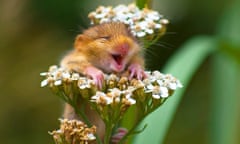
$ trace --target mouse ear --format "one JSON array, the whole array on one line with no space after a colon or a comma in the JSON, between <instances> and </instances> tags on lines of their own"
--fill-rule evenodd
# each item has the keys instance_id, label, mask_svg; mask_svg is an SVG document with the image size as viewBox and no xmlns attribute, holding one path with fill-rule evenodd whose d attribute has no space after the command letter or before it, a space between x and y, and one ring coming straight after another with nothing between
<instances>
[{"instance_id":1,"label":"mouse ear","mask_svg":"<svg viewBox=\"0 0 240 144\"><path fill-rule=\"evenodd\" d=\"M80 49L84 47L88 41L88 39L85 35L81 34L80 34L76 37L74 45L75 50L76 49Z\"/></svg>"}]
</instances>

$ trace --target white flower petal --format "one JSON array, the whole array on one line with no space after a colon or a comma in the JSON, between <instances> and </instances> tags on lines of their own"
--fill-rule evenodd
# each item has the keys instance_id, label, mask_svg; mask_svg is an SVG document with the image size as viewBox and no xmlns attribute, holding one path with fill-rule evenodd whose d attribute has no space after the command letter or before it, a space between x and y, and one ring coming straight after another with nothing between
<instances>
[{"instance_id":1,"label":"white flower petal","mask_svg":"<svg viewBox=\"0 0 240 144\"><path fill-rule=\"evenodd\" d=\"M143 37L147 34L145 32L141 31L139 32L137 32L137 37Z\"/></svg>"},{"instance_id":2,"label":"white flower petal","mask_svg":"<svg viewBox=\"0 0 240 144\"><path fill-rule=\"evenodd\" d=\"M145 31L149 34L153 34L154 30L153 32L153 29L146 29Z\"/></svg>"},{"instance_id":3,"label":"white flower petal","mask_svg":"<svg viewBox=\"0 0 240 144\"><path fill-rule=\"evenodd\" d=\"M80 77L81 76L77 73L73 73L71 79L74 80L78 80Z\"/></svg>"},{"instance_id":4,"label":"white flower petal","mask_svg":"<svg viewBox=\"0 0 240 144\"><path fill-rule=\"evenodd\" d=\"M129 98L127 99L128 101L131 105L136 104L136 100L132 98Z\"/></svg>"},{"instance_id":5,"label":"white flower petal","mask_svg":"<svg viewBox=\"0 0 240 144\"><path fill-rule=\"evenodd\" d=\"M156 94L154 94L151 96L155 99L160 99L160 95Z\"/></svg>"},{"instance_id":6,"label":"white flower petal","mask_svg":"<svg viewBox=\"0 0 240 144\"><path fill-rule=\"evenodd\" d=\"M162 27L162 25L160 24L155 24L155 28L157 29L161 29Z\"/></svg>"},{"instance_id":7,"label":"white flower petal","mask_svg":"<svg viewBox=\"0 0 240 144\"><path fill-rule=\"evenodd\" d=\"M159 79L157 80L156 80L159 86L163 86L164 83L162 79L161 80Z\"/></svg>"},{"instance_id":8,"label":"white flower petal","mask_svg":"<svg viewBox=\"0 0 240 144\"><path fill-rule=\"evenodd\" d=\"M40 72L40 76L46 76L50 73L46 72L42 72L41 74Z\"/></svg>"},{"instance_id":9,"label":"white flower petal","mask_svg":"<svg viewBox=\"0 0 240 144\"><path fill-rule=\"evenodd\" d=\"M62 80L56 80L54 83L55 86L58 86L62 84Z\"/></svg>"},{"instance_id":10,"label":"white flower petal","mask_svg":"<svg viewBox=\"0 0 240 144\"><path fill-rule=\"evenodd\" d=\"M97 138L94 136L95 135L91 133L87 135L88 139L91 140L95 140Z\"/></svg>"},{"instance_id":11,"label":"white flower petal","mask_svg":"<svg viewBox=\"0 0 240 144\"><path fill-rule=\"evenodd\" d=\"M54 65L49 67L49 71L50 73L55 71L59 68L58 67L57 65Z\"/></svg>"},{"instance_id":12,"label":"white flower petal","mask_svg":"<svg viewBox=\"0 0 240 144\"><path fill-rule=\"evenodd\" d=\"M153 90L154 88L155 87L151 84L150 84L145 87L149 90Z\"/></svg>"},{"instance_id":13,"label":"white flower petal","mask_svg":"<svg viewBox=\"0 0 240 144\"><path fill-rule=\"evenodd\" d=\"M48 79L46 79L41 82L41 87L47 86L48 84Z\"/></svg>"},{"instance_id":14,"label":"white flower petal","mask_svg":"<svg viewBox=\"0 0 240 144\"><path fill-rule=\"evenodd\" d=\"M176 84L177 82L177 87L180 88L184 87L183 86L182 84L178 79L177 81Z\"/></svg>"},{"instance_id":15,"label":"white flower petal","mask_svg":"<svg viewBox=\"0 0 240 144\"><path fill-rule=\"evenodd\" d=\"M109 90L113 96L120 96L123 92L121 90L117 88L112 88L114 89L109 89Z\"/></svg>"},{"instance_id":16,"label":"white flower petal","mask_svg":"<svg viewBox=\"0 0 240 144\"><path fill-rule=\"evenodd\" d=\"M165 87L160 87L160 91L161 97L165 98L169 96L168 89Z\"/></svg>"},{"instance_id":17,"label":"white flower petal","mask_svg":"<svg viewBox=\"0 0 240 144\"><path fill-rule=\"evenodd\" d=\"M89 87L88 86L83 84L84 85L79 85L80 90L81 89L85 89Z\"/></svg>"},{"instance_id":18,"label":"white flower petal","mask_svg":"<svg viewBox=\"0 0 240 144\"><path fill-rule=\"evenodd\" d=\"M175 83L169 83L168 86L170 89L175 90L177 89L177 84Z\"/></svg>"},{"instance_id":19,"label":"white flower petal","mask_svg":"<svg viewBox=\"0 0 240 144\"><path fill-rule=\"evenodd\" d=\"M64 79L68 79L72 76L67 72L64 72L63 74L62 72L62 76Z\"/></svg>"}]
</instances>

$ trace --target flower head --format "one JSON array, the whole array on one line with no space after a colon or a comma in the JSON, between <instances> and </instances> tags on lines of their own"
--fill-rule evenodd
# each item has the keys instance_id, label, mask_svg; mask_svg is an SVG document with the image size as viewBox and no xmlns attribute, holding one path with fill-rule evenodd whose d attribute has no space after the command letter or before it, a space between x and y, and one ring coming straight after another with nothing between
<instances>
[{"instance_id":1,"label":"flower head","mask_svg":"<svg viewBox=\"0 0 240 144\"><path fill-rule=\"evenodd\" d=\"M112 21L117 22L122 22L127 25L128 25L133 35L140 38L143 37L154 34L154 32L159 33L168 24L168 20L163 18L163 16L156 11L146 8L142 10L141 10L134 4L131 4L127 5L119 5L115 7L107 6L108 7L100 6L94 11L89 13L88 17L90 18L92 24L99 24Z\"/></svg>"},{"instance_id":2,"label":"flower head","mask_svg":"<svg viewBox=\"0 0 240 144\"><path fill-rule=\"evenodd\" d=\"M151 71L146 71L146 77L144 80L140 80L134 79L130 80L126 77L120 77L114 74L108 74L110 75L105 74L105 87L108 88L104 91L96 91L95 92L96 87L94 81L86 77L81 76L77 73L71 73L64 69L55 65L50 67L48 72L41 73L40 75L47 78L41 82L41 86L43 87L47 85L51 87L57 87L61 85L70 84L77 81L77 86L80 91L86 89L93 89L93 95L90 95L92 102L96 102L98 104L105 105L109 105L109 104L122 102L122 100L127 101L131 104L135 104L137 100L132 98L133 95L137 93L139 95L144 96L144 93L150 93L154 99L166 98L172 94L170 92L182 87L181 82L170 74L164 74L158 71L149 72Z\"/></svg>"},{"instance_id":3,"label":"flower head","mask_svg":"<svg viewBox=\"0 0 240 144\"><path fill-rule=\"evenodd\" d=\"M69 143L77 144L79 143L83 143L83 142L87 144L87 143L96 139L97 138L93 135L96 133L96 128L97 127L93 126L90 128L89 128L81 121L77 120L59 119L61 124L60 123L60 128L59 130L55 130L51 132L48 133L51 134L56 142L60 142L65 141Z\"/></svg>"},{"instance_id":4,"label":"flower head","mask_svg":"<svg viewBox=\"0 0 240 144\"><path fill-rule=\"evenodd\" d=\"M146 71L145 73L147 77L143 80L133 79L129 79L128 77L111 74L105 74L104 77L103 88L100 90L98 90L93 80L87 77L82 76L78 73L70 72L63 68L55 66L51 66L48 71L40 74L46 78L41 82L41 87L49 86L55 93L61 97L68 103L76 109L80 108L73 104L77 102L89 102L90 107L97 112L104 122L111 122L115 127L122 118L128 109L133 106L140 113L136 113L137 119L143 119L145 116L153 111L166 101L165 100L171 96L175 90L182 87L182 85L178 79L174 77L170 74L164 74L158 71L152 71L154 72ZM60 119L61 125L60 129L50 132L57 144L63 141L74 144L87 143L96 139L95 137L96 127L88 128L83 122L75 120Z\"/></svg>"}]
</instances>

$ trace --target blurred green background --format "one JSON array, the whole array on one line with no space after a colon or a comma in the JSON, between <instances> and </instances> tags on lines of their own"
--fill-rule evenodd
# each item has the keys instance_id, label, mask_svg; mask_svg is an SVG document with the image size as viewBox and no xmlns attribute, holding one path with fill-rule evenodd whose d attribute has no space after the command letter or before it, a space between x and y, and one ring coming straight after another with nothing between
<instances>
[{"instance_id":1,"label":"blurred green background","mask_svg":"<svg viewBox=\"0 0 240 144\"><path fill-rule=\"evenodd\" d=\"M1 94L0 117L0 144L48 144L53 143L52 139L47 132L58 128L58 119L61 115L62 111L62 102L51 93L49 89L40 87L41 78L39 73L47 70L50 65L57 64L63 55L72 48L72 44L76 35L89 26L89 21L87 17L88 12L92 11L99 5L108 5L127 4L133 1L121 0L73 0L69 1L65 0L0 0L0 7L0 86ZM153 3L153 9L158 11L171 21L166 34L159 42L158 45L154 46L147 50L146 55L147 68L151 70L161 70L166 64L169 58L179 51L182 45L192 38L199 35L206 35L212 37L219 37L224 46L228 48L218 52L221 55L230 55L228 61L233 61L234 64L230 64L223 58L214 58L210 55L199 68L191 80L181 100L166 137L163 144L240 144L240 138L236 136L240 131L240 115L238 111L240 107L239 74L239 64L240 60L239 43L240 31L233 37L225 38L223 34L232 31L236 33L228 24L232 22L224 19L229 17L232 9L240 9L240 5L236 2L232 0L203 0L199 1L189 0L155 0ZM240 13L235 13L234 19L239 25L240 19ZM226 83L221 87L214 87L216 83ZM221 136L226 135L226 142ZM218 94L223 95L219 101ZM235 24L238 31L240 26ZM234 49L229 50L229 47L234 47ZM234 70L228 72L229 68ZM182 65L183 70L186 65ZM220 143L217 139L222 140Z\"/></svg>"}]
</instances>

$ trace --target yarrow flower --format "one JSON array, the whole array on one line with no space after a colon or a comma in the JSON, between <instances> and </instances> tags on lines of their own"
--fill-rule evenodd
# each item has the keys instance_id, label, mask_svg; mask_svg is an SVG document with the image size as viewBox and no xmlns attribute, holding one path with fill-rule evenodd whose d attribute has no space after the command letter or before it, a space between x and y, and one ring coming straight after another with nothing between
<instances>
[{"instance_id":1,"label":"yarrow flower","mask_svg":"<svg viewBox=\"0 0 240 144\"><path fill-rule=\"evenodd\" d=\"M62 84L63 80L65 82L70 82L76 78L72 78L69 72L68 72L62 68L58 68L58 66L54 65L49 67L49 71L47 72L40 73L41 76L45 76L48 78L44 80L41 83L41 87L47 86L48 85L53 86L53 85L57 86Z\"/></svg>"},{"instance_id":2,"label":"yarrow flower","mask_svg":"<svg viewBox=\"0 0 240 144\"><path fill-rule=\"evenodd\" d=\"M107 6L108 7L100 6L94 11L89 13L88 17L90 18L91 22L91 24L99 24L112 21L117 22L122 22L127 25L128 25L133 35L139 38L141 38L147 36L162 33L159 35L161 35L165 32L165 28L168 23L169 23L167 19L166 19L160 14L156 11L147 8L143 8L141 11L135 4L131 4L127 5L119 5L115 7Z\"/></svg>"},{"instance_id":3,"label":"yarrow flower","mask_svg":"<svg viewBox=\"0 0 240 144\"><path fill-rule=\"evenodd\" d=\"M55 130L51 132L48 133L51 135L52 135L56 143L59 144L63 143L63 144L67 143L76 144L87 144L90 142L95 140L96 139L95 135L96 131L96 127L94 126L93 126L90 128L88 128L86 124L85 124L81 121L77 120L59 119L61 124L60 123L60 128L59 130Z\"/></svg>"},{"instance_id":4,"label":"yarrow flower","mask_svg":"<svg viewBox=\"0 0 240 144\"><path fill-rule=\"evenodd\" d=\"M92 102L95 102L99 104L104 105L114 104L122 102L125 105L131 105L136 103L136 100L131 97L132 95L132 91L133 93L134 88L130 87L128 89L121 91L121 90L117 88L109 89L109 92L105 93L101 92L102 91L98 91L97 90L96 95L92 96L91 99ZM125 101L120 101L123 100Z\"/></svg>"},{"instance_id":5,"label":"yarrow flower","mask_svg":"<svg viewBox=\"0 0 240 144\"><path fill-rule=\"evenodd\" d=\"M130 107L135 107L136 113L136 121L140 121L149 114L164 103L173 93L177 89L182 87L181 82L170 74L164 74L157 71L150 72L146 70L146 78L142 80L132 79L131 80L124 76L118 76L114 74L105 74L102 89L98 89L93 80L74 72L70 72L63 68L56 66L51 66L48 71L40 74L46 78L41 82L41 87L47 87L51 88L53 92L69 104L76 110L83 111L79 113L80 117L84 117L80 114L84 114L84 109L79 109L77 102L83 102L83 105L87 103L91 108L97 112L104 122L104 123L113 127L117 126L124 115ZM60 120L61 124L61 129L51 132L57 144L65 144L58 141L63 139L69 143L76 144L72 141L83 141L87 143L90 140L95 139L94 135L96 127L88 128L80 121Z\"/></svg>"},{"instance_id":6,"label":"yarrow flower","mask_svg":"<svg viewBox=\"0 0 240 144\"><path fill-rule=\"evenodd\" d=\"M78 79L76 78L74 79L78 80L78 87L81 89L91 88L92 85L94 85L94 81L90 79L88 79L84 77L78 77ZM76 74L75 72L74 74Z\"/></svg>"},{"instance_id":7,"label":"yarrow flower","mask_svg":"<svg viewBox=\"0 0 240 144\"><path fill-rule=\"evenodd\" d=\"M90 96L92 102L96 102L96 103L108 105L114 103L120 102L123 98L128 101L132 104L135 104L135 99L133 98L134 92L143 87L145 93L151 93L154 98L159 99L160 97L165 98L171 95L170 92L182 87L181 82L170 74L163 74L158 71L154 71L152 72L146 71L147 79L146 77L143 81L135 79L129 81L127 77L119 77L113 74L105 75L105 88L109 88L104 91L95 91L95 94ZM44 76L47 78L41 82L41 87L48 86L53 87L57 87L63 84L69 84L77 82L77 88L80 91L86 89L91 89L95 90L96 88L94 81L86 77L81 76L77 73L70 72L60 67L54 66L50 67L48 72L44 72L39 75Z\"/></svg>"},{"instance_id":8,"label":"yarrow flower","mask_svg":"<svg viewBox=\"0 0 240 144\"><path fill-rule=\"evenodd\" d=\"M108 96L103 92L98 91L95 93L97 94L91 97L92 101L97 103L98 104L104 105L108 105L112 103L112 98Z\"/></svg>"}]
</instances>

